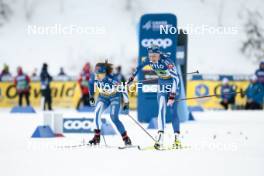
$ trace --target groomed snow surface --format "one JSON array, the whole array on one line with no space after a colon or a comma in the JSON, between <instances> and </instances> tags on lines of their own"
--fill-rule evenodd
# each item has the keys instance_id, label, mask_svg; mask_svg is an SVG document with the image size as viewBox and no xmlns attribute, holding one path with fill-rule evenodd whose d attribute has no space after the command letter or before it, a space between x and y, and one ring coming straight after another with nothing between
<instances>
[{"instance_id":1,"label":"groomed snow surface","mask_svg":"<svg viewBox=\"0 0 264 176\"><path fill-rule=\"evenodd\" d=\"M37 125L40 125L42 121L41 112L33 115L19 114L11 114L1 109L0 122L0 137L1 141L0 150L0 175L7 176L51 176L56 175L71 176L84 175L88 176L93 175L100 176L149 175L153 176L170 175L221 176L263 176L263 171L262 167L264 162L264 138L263 134L264 120L264 111L210 111L194 113L196 120L182 124L182 143L191 147L190 149L167 151L140 151L136 149L119 150L115 148L93 148L83 147L71 149L57 149L56 146L78 144L91 138L92 134L86 135L74 134L68 135L64 138L40 139L34 139L30 138ZM151 139L126 116L120 116L121 120L123 121L134 143L143 146L153 145ZM123 144L119 135L106 137L106 142L110 145L118 146ZM166 143L170 143L173 139L171 126L169 123L167 127ZM83 117L87 115L68 111L64 111L64 116ZM156 134L154 130L148 130L152 135ZM131 112L131 115L136 116L136 112ZM146 127L147 123L142 125Z\"/></svg>"}]
</instances>

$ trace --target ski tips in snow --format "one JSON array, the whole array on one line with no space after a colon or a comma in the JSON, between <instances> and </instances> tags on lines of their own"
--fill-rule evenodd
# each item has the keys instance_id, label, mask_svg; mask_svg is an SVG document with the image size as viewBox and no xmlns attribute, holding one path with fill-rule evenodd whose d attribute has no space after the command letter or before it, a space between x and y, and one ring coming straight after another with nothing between
<instances>
[{"instance_id":1,"label":"ski tips in snow","mask_svg":"<svg viewBox=\"0 0 264 176\"><path fill-rule=\"evenodd\" d=\"M192 147L188 146L175 147L173 146L165 146L158 148L153 145L153 146L142 147L138 146L138 149L142 151L149 151L153 150L156 151L154 150L159 151L163 151L176 150L189 149Z\"/></svg>"},{"instance_id":2,"label":"ski tips in snow","mask_svg":"<svg viewBox=\"0 0 264 176\"><path fill-rule=\"evenodd\" d=\"M125 149L138 148L141 146L137 145L128 145L126 146L119 146L118 149L122 149L120 150Z\"/></svg>"}]
</instances>

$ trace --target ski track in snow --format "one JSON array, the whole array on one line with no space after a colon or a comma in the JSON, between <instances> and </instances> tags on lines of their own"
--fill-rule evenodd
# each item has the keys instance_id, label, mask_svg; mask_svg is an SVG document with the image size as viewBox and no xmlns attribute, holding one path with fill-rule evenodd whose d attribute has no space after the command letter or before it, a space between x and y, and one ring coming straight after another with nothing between
<instances>
[{"instance_id":1,"label":"ski track in snow","mask_svg":"<svg viewBox=\"0 0 264 176\"><path fill-rule=\"evenodd\" d=\"M264 120L264 111L210 111L194 113L196 120L191 122L182 123L182 142L187 145L191 145L191 149L178 150L174 151L141 151L134 149L119 150L115 148L92 147L94 148L82 147L71 149L59 149L55 146L80 144L83 140L87 142L92 136L92 134L66 134L66 138L40 139L34 139L30 138L36 126L41 124L42 120L41 115L41 111L33 115L19 114L10 114L6 111L2 111L0 115L0 137L1 141L0 150L0 174L8 176L35 175L41 176L54 175L63 175L67 176L78 175L123 175L133 176L138 175L206 175L229 176L238 175L242 176L246 175L259 176L263 175L263 171L262 166L264 162L264 138L263 134ZM142 146L153 145L151 139L126 116L121 116L121 120L123 121L134 144L138 144ZM118 146L122 145L121 137L117 135L113 136L106 136L106 141L108 145ZM169 123L166 130L167 134L164 141L169 144L173 138L171 125ZM64 116L83 117L87 115L66 110L59 112L64 112ZM148 130L152 135L156 135L155 130ZM132 116L136 117L136 112L131 112ZM145 128L148 124L143 124Z\"/></svg>"}]
</instances>

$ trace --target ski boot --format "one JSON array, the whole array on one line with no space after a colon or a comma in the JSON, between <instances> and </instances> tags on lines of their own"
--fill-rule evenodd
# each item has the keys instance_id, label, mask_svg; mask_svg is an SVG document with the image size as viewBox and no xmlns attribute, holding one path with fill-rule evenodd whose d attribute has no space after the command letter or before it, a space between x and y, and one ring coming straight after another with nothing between
<instances>
[{"instance_id":1,"label":"ski boot","mask_svg":"<svg viewBox=\"0 0 264 176\"><path fill-rule=\"evenodd\" d=\"M163 146L164 135L164 131L158 131L158 135L156 143L154 144L154 148L158 150L160 150Z\"/></svg>"},{"instance_id":2,"label":"ski boot","mask_svg":"<svg viewBox=\"0 0 264 176\"><path fill-rule=\"evenodd\" d=\"M89 145L99 145L100 143L100 130L99 129L95 129L94 132L95 133L93 138L89 141Z\"/></svg>"},{"instance_id":3,"label":"ski boot","mask_svg":"<svg viewBox=\"0 0 264 176\"><path fill-rule=\"evenodd\" d=\"M182 145L179 139L179 133L175 133L175 137L173 145L173 149L181 149L182 147Z\"/></svg>"},{"instance_id":4,"label":"ski boot","mask_svg":"<svg viewBox=\"0 0 264 176\"><path fill-rule=\"evenodd\" d=\"M127 132L125 132L122 134L122 138L124 142L125 146L131 146L132 144L131 140L127 134Z\"/></svg>"}]
</instances>

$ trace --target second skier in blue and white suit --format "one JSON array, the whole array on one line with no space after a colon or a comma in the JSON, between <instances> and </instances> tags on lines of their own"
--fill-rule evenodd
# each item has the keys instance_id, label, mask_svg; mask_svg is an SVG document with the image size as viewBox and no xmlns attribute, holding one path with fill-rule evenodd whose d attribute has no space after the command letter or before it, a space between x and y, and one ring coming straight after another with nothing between
<instances>
[{"instance_id":1,"label":"second skier in blue and white suit","mask_svg":"<svg viewBox=\"0 0 264 176\"><path fill-rule=\"evenodd\" d=\"M120 120L119 117L119 112L121 104L121 99L123 98L124 105L122 109L127 110L128 108L128 96L126 90L114 77L112 74L112 65L106 62L107 63L100 63L96 64L95 71L96 75L96 79L94 82L99 91L99 95L96 103L95 114L95 124L96 128L95 130L95 134L92 140L88 141L92 145L96 145L100 143L101 121L101 116L104 110L109 107L110 109L110 115L111 119L116 127L118 131L121 135L125 145L131 145L131 141L127 134L127 133L123 124ZM91 90L91 95L93 98L94 91L93 87Z\"/></svg>"},{"instance_id":2,"label":"second skier in blue and white suit","mask_svg":"<svg viewBox=\"0 0 264 176\"><path fill-rule=\"evenodd\" d=\"M128 83L132 82L137 74L144 66L149 65L152 69L157 74L158 78L158 82L159 88L157 96L159 106L158 117L158 137L157 141L154 146L155 148L159 148L163 145L164 131L166 123L166 107L169 106L176 112L176 109L174 105L176 97L179 98L180 87L180 83L178 75L175 64L171 61L167 55L161 53L159 47L153 44L148 50L148 58L143 61L136 69L132 76L129 79ZM180 147L179 135L180 133L180 123L177 115L172 118L172 124L175 136L174 146Z\"/></svg>"}]
</instances>

